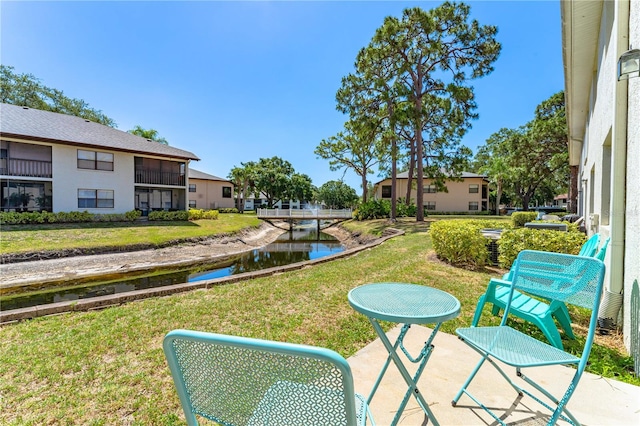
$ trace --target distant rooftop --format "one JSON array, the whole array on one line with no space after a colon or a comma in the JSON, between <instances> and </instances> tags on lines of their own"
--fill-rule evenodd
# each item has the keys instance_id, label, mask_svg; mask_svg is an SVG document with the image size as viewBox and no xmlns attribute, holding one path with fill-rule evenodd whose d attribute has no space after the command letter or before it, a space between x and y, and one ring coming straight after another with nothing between
<instances>
[{"instance_id":1,"label":"distant rooftop","mask_svg":"<svg viewBox=\"0 0 640 426\"><path fill-rule=\"evenodd\" d=\"M14 105L0 103L0 136L86 147L98 148L135 153L147 154L180 159L199 160L197 156L193 153L156 142L104 125L78 117Z\"/></svg>"},{"instance_id":2,"label":"distant rooftop","mask_svg":"<svg viewBox=\"0 0 640 426\"><path fill-rule=\"evenodd\" d=\"M218 181L231 182L230 180L223 178L222 178L209 174L193 169L194 168L189 168L189 178L191 179L212 180Z\"/></svg>"}]
</instances>

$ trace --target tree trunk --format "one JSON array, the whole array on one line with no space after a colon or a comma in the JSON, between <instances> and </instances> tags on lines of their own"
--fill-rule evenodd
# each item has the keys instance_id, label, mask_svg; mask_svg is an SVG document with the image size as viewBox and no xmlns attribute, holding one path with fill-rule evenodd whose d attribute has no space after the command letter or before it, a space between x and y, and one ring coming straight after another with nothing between
<instances>
[{"instance_id":1,"label":"tree trunk","mask_svg":"<svg viewBox=\"0 0 640 426\"><path fill-rule=\"evenodd\" d=\"M415 139L410 142L410 150L409 167L408 174L407 187L405 201L406 206L411 204L411 193L413 177L415 162L415 146L414 148Z\"/></svg>"},{"instance_id":2,"label":"tree trunk","mask_svg":"<svg viewBox=\"0 0 640 426\"><path fill-rule=\"evenodd\" d=\"M367 180L366 176L367 174L367 170L363 168L363 172L361 177L362 181L362 186L363 190L362 195L363 203L366 203L367 201L367 189L368 191L367 184Z\"/></svg>"},{"instance_id":3,"label":"tree trunk","mask_svg":"<svg viewBox=\"0 0 640 426\"><path fill-rule=\"evenodd\" d=\"M500 180L497 184L496 201L496 215L500 216L500 203L502 191L502 184Z\"/></svg>"},{"instance_id":4,"label":"tree trunk","mask_svg":"<svg viewBox=\"0 0 640 426\"><path fill-rule=\"evenodd\" d=\"M392 160L392 168L391 172L392 174L391 197L391 208L390 218L393 222L396 220L397 210L397 187L396 189L397 181L397 154L396 152L397 148L397 144L395 138L392 141L392 154L391 152Z\"/></svg>"}]
</instances>

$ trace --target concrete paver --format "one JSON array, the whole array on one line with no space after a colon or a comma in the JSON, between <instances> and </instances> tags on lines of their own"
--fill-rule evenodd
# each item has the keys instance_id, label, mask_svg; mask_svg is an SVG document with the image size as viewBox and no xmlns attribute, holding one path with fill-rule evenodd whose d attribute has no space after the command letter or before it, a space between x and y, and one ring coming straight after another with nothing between
<instances>
[{"instance_id":1,"label":"concrete paver","mask_svg":"<svg viewBox=\"0 0 640 426\"><path fill-rule=\"evenodd\" d=\"M479 360L479 355L455 336L439 332L434 341L434 350L418 385L440 425L492 425L498 423L464 394L455 408L451 405L451 401ZM640 425L640 387L585 372L568 406L573 415L584 425ZM521 398L490 364L485 363L471 385L471 392L500 416L508 415L506 421L513 424L545 424L550 415L545 408L526 395ZM371 404L371 408L377 425L385 426L390 424L405 393L407 386L392 362ZM356 392L368 397L370 391L388 354L378 338L377 339L348 359L354 376ZM527 369L525 373L556 395L562 396L575 371L570 367L554 366L551 367ZM421 326L412 326L405 338L405 346L413 356L417 355L432 330ZM408 426L430 424L412 396L400 420L399 425ZM400 330L399 325L387 333L393 343ZM401 357L412 375L416 366L408 361L401 352ZM507 366L503 369L515 377L515 369ZM516 383L526 385L522 380L516 378Z\"/></svg>"}]
</instances>

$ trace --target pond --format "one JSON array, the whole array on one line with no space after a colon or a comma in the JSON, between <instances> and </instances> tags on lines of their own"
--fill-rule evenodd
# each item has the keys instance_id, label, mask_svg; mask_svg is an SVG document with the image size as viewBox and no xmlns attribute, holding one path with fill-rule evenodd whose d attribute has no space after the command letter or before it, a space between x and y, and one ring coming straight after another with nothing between
<instances>
[{"instance_id":1,"label":"pond","mask_svg":"<svg viewBox=\"0 0 640 426\"><path fill-rule=\"evenodd\" d=\"M335 237L322 232L318 233L314 228L295 228L291 231L284 233L267 246L238 255L221 262L180 270L156 271L152 274L125 278L120 278L106 282L98 278L97 281L76 285L72 282L66 285L36 291L27 294L9 295L0 297L0 303L3 311L66 301L70 301L177 284L207 280L320 258L343 251L344 247Z\"/></svg>"}]
</instances>

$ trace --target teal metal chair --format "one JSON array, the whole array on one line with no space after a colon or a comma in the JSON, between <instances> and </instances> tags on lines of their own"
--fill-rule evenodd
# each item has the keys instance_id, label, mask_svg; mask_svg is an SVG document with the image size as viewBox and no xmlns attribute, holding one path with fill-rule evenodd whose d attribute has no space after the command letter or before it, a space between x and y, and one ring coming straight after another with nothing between
<instances>
[{"instance_id":1,"label":"teal metal chair","mask_svg":"<svg viewBox=\"0 0 640 426\"><path fill-rule=\"evenodd\" d=\"M355 394L350 367L344 358L335 352L325 348L185 330L174 330L166 335L163 344L165 354L188 425L198 425L197 416L228 426L357 425L374 424L366 402L362 396Z\"/></svg>"},{"instance_id":2,"label":"teal metal chair","mask_svg":"<svg viewBox=\"0 0 640 426\"><path fill-rule=\"evenodd\" d=\"M527 250L520 253L515 264L512 283L500 326L460 328L456 330L459 338L481 355L481 359L452 401L454 407L464 393L486 411L500 424L505 425L504 418L498 417L494 412L479 401L469 390L470 383L486 360L494 366L519 395L526 394L549 409L551 413L547 425L553 425L560 419L575 425L580 424L566 407L585 369L592 346L597 324L598 309L601 299L605 267L603 262L597 258ZM586 340L579 357L516 330L507 325L507 319L510 314L516 291L538 294L548 299L592 309ZM525 375L523 370L530 367L542 367L554 365L575 365L575 373L564 394L560 397L551 394L544 387ZM529 389L517 385L501 367L502 363L515 368L517 376L523 379ZM543 396L547 398L548 402L542 401ZM513 407L504 407L508 410Z\"/></svg>"},{"instance_id":3,"label":"teal metal chair","mask_svg":"<svg viewBox=\"0 0 640 426\"><path fill-rule=\"evenodd\" d=\"M571 325L571 319L566 305L562 301L552 300L547 303L515 290L511 307L511 313L537 326L552 344L558 348L563 349L562 340L555 323L554 318L558 321L566 336L571 339L575 338ZM505 308L509 294L514 267L500 279L491 279L484 294L479 298L472 322L472 326L478 326L485 303L492 303L492 315L498 315L501 309ZM596 257L603 261L609 239L605 241L602 247L598 252L600 238L599 234L595 234L582 245L578 256Z\"/></svg>"}]
</instances>

